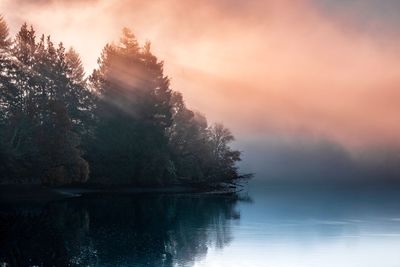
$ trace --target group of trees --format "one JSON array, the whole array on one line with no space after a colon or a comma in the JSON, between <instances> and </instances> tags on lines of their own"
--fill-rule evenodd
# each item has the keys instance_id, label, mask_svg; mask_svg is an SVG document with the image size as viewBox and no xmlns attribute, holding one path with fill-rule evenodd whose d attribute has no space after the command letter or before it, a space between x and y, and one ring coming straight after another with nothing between
<instances>
[{"instance_id":1,"label":"group of trees","mask_svg":"<svg viewBox=\"0 0 400 267\"><path fill-rule=\"evenodd\" d=\"M0 175L3 182L58 184L66 184L87 182L111 184L163 185L177 183L209 184L234 181L240 177L235 164L240 158L240 153L228 146L233 139L231 132L220 124L208 126L205 117L187 108L180 93L171 90L169 80L164 74L163 65L151 52L150 43L140 46L132 32L125 28L119 43L106 45L98 61L98 67L87 79L79 55L72 49L66 50L62 43L55 45L49 37L37 37L34 29L24 23L14 39L10 38L8 28L4 20L0 17Z\"/></svg>"}]
</instances>

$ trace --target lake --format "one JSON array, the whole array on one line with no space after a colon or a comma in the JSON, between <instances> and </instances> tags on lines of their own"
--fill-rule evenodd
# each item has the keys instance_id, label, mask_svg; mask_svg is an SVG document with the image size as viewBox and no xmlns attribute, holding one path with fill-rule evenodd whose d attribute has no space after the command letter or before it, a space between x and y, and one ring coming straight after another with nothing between
<instances>
[{"instance_id":1,"label":"lake","mask_svg":"<svg viewBox=\"0 0 400 267\"><path fill-rule=\"evenodd\" d=\"M119 196L111 195L66 199L48 203L17 203L0 205L0 266L192 266L311 267L335 266L346 267L399 267L400 261L400 190L395 188L331 189L323 188L253 186L238 195L176 194L140 194Z\"/></svg>"}]
</instances>

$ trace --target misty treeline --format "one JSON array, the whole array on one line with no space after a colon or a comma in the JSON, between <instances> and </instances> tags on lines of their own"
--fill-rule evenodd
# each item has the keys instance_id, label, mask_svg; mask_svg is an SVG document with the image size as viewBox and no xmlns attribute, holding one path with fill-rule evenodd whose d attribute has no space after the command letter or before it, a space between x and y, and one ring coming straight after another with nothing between
<instances>
[{"instance_id":1,"label":"misty treeline","mask_svg":"<svg viewBox=\"0 0 400 267\"><path fill-rule=\"evenodd\" d=\"M62 43L54 44L50 37L36 35L35 30L24 23L14 38L10 37L6 22L1 17L0 24L0 183L38 183L56 185L82 183L152 185L185 184L207 184L230 183L241 177L234 163L240 160L240 153L229 146L234 137L222 124L207 125L206 117L187 108L181 94L170 89L170 81L163 71L163 62L151 53L150 42L141 47L130 29L125 29L118 44L107 44L98 60L98 66L88 78L79 56L73 49L66 50Z\"/></svg>"}]
</instances>

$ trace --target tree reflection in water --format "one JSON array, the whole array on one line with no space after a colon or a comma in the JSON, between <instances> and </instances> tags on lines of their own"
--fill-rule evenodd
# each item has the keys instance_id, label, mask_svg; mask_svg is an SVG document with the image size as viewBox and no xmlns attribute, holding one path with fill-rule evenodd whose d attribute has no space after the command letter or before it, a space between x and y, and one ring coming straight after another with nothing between
<instances>
[{"instance_id":1,"label":"tree reflection in water","mask_svg":"<svg viewBox=\"0 0 400 267\"><path fill-rule=\"evenodd\" d=\"M131 196L109 196L80 198L50 203L40 208L2 207L0 218L0 263L6 263L12 266L63 266L67 265L78 266L133 266L191 266L195 260L205 255L209 247L215 246L221 248L231 241L230 221L239 219L239 212L234 208L240 199L237 195L177 195L169 194L159 195L145 194Z\"/></svg>"}]
</instances>

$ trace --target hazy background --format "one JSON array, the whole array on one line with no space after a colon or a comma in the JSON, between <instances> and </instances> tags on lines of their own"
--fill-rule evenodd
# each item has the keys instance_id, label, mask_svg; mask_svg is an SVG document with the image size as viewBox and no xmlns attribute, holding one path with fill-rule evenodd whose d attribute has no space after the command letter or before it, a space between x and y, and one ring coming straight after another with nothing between
<instances>
[{"instance_id":1,"label":"hazy background","mask_svg":"<svg viewBox=\"0 0 400 267\"><path fill-rule=\"evenodd\" d=\"M112 1L104 0L0 0L0 9L14 34L25 20L34 26L39 34L50 34L55 41L63 41L66 46L74 46L81 55L89 75L96 64L96 60L105 44L117 40L124 26L132 28L140 41L151 40L157 56L165 61L166 72L172 79L172 88L181 91L190 107L203 112L211 122L221 121L237 135L236 147L244 151L243 170L257 173L257 180L341 180L361 181L372 179L381 181L400 179L400 155L399 151L400 121L400 51L399 47L400 2L395 0L306 0L292 1L286 0L254 1L224 0L159 0L151 1L129 0Z\"/></svg>"}]
</instances>

